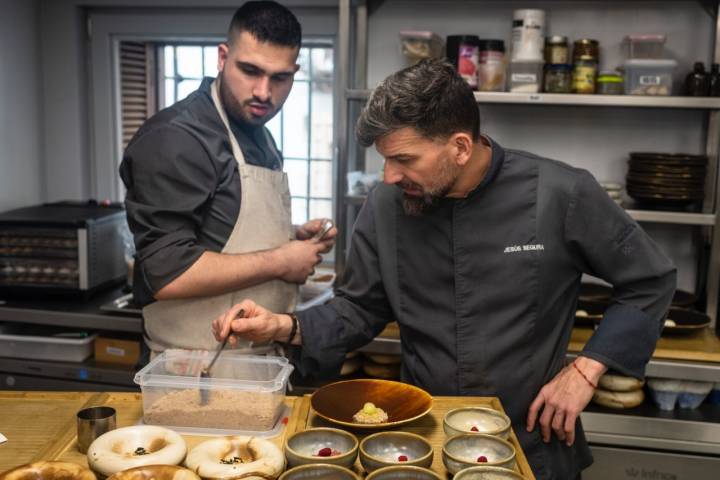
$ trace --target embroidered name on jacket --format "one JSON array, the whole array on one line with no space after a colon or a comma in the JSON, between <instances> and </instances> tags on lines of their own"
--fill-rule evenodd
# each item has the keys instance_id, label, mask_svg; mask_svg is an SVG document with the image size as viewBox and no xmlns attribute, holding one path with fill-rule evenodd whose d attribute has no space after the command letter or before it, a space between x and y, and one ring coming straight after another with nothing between
<instances>
[{"instance_id":1,"label":"embroidered name on jacket","mask_svg":"<svg viewBox=\"0 0 720 480\"><path fill-rule=\"evenodd\" d=\"M527 245L514 245L505 247L505 248L503 253L512 253L529 251L533 251L544 250L544 244L529 244Z\"/></svg>"}]
</instances>

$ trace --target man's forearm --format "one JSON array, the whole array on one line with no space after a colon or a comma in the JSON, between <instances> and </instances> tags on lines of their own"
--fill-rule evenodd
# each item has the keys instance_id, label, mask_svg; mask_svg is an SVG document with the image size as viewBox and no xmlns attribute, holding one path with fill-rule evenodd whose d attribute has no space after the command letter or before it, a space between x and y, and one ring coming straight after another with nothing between
<instances>
[{"instance_id":1,"label":"man's forearm","mask_svg":"<svg viewBox=\"0 0 720 480\"><path fill-rule=\"evenodd\" d=\"M276 250L266 250L243 254L227 254L205 251L185 272L163 287L155 295L156 300L166 300L199 297L217 295L250 287L280 277L283 273L284 264L278 258Z\"/></svg>"}]
</instances>

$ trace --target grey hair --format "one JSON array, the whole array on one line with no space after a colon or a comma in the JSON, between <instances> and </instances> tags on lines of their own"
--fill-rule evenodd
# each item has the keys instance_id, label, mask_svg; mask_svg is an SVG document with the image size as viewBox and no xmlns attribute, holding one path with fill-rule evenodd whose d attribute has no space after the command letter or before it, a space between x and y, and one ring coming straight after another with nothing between
<instances>
[{"instance_id":1,"label":"grey hair","mask_svg":"<svg viewBox=\"0 0 720 480\"><path fill-rule=\"evenodd\" d=\"M430 139L447 138L456 133L463 132L471 134L474 142L479 139L480 116L472 90L465 80L457 73L453 65L444 60L422 60L415 65L399 71L389 76L375 88L362 111L356 125L356 135L359 143L368 148L378 139L400 128L413 127L423 136Z\"/></svg>"}]
</instances>

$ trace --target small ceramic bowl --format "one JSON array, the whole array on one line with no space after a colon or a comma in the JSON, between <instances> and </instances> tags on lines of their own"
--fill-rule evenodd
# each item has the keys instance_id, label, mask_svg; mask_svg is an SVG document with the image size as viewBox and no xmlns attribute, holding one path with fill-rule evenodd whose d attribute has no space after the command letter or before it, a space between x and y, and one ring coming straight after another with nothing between
<instances>
[{"instance_id":1,"label":"small ceramic bowl","mask_svg":"<svg viewBox=\"0 0 720 480\"><path fill-rule=\"evenodd\" d=\"M443 420L443 428L446 435L451 436L463 433L480 433L498 436L505 439L509 437L511 422L509 418L503 413L490 408L482 407L465 407L451 410L446 414Z\"/></svg>"},{"instance_id":2,"label":"small ceramic bowl","mask_svg":"<svg viewBox=\"0 0 720 480\"><path fill-rule=\"evenodd\" d=\"M454 475L453 480L525 480L525 477L514 471L506 468L491 466L474 466L460 471Z\"/></svg>"},{"instance_id":3,"label":"small ceramic bowl","mask_svg":"<svg viewBox=\"0 0 720 480\"><path fill-rule=\"evenodd\" d=\"M396 431L388 431L374 434L363 439L359 446L361 464L368 473L383 467L399 465L408 465L429 468L433 460L433 448L426 440L418 435L406 432Z\"/></svg>"},{"instance_id":4,"label":"small ceramic bowl","mask_svg":"<svg viewBox=\"0 0 720 480\"><path fill-rule=\"evenodd\" d=\"M399 466L391 466L378 469L368 475L365 480L445 480L445 478L428 469L414 466L397 465Z\"/></svg>"},{"instance_id":5,"label":"small ceramic bowl","mask_svg":"<svg viewBox=\"0 0 720 480\"><path fill-rule=\"evenodd\" d=\"M327 464L307 464L292 468L284 472L277 480L304 480L308 479L319 480L360 480L359 476L353 472L343 467L337 465Z\"/></svg>"},{"instance_id":6,"label":"small ceramic bowl","mask_svg":"<svg viewBox=\"0 0 720 480\"><path fill-rule=\"evenodd\" d=\"M448 439L443 447L442 454L442 460L447 470L453 475L462 469L474 466L496 466L514 469L516 455L514 447L507 441L495 436L484 434L459 434Z\"/></svg>"},{"instance_id":7,"label":"small ceramic bowl","mask_svg":"<svg viewBox=\"0 0 720 480\"><path fill-rule=\"evenodd\" d=\"M289 467L307 464L332 464L347 468L351 468L355 462L358 452L358 439L350 433L343 430L332 428L313 428L307 430L296 432L287 439L284 450ZM331 455L325 456L321 455L321 451L328 448Z\"/></svg>"}]
</instances>

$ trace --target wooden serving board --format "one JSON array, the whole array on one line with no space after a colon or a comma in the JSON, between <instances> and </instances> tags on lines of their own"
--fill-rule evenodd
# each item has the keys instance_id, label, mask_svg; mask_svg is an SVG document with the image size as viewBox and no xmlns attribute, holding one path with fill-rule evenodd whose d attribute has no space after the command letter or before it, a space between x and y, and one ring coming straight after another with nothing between
<instances>
[{"instance_id":1,"label":"wooden serving board","mask_svg":"<svg viewBox=\"0 0 720 480\"><path fill-rule=\"evenodd\" d=\"M434 453L432 469L443 476L447 474L442 461L442 448L446 438L443 428L443 418L448 411L455 408L470 406L479 406L492 408L501 412L505 412L497 397L441 397L433 397L433 407L429 414L411 423L403 425L397 430L413 433L426 438L433 447ZM299 421L295 426L296 430L302 430L315 427L329 427L338 428L338 426L317 416L310 406L310 395L305 395L299 402L297 412L300 418L304 418L305 422ZM514 432L511 430L509 441L515 447L517 464L516 470L528 480L534 480L535 478ZM375 430L366 431L356 430L351 432L356 435L359 440L370 434L378 432ZM355 471L364 477L364 471L358 458L355 465Z\"/></svg>"},{"instance_id":2,"label":"wooden serving board","mask_svg":"<svg viewBox=\"0 0 720 480\"><path fill-rule=\"evenodd\" d=\"M658 359L664 359L698 361L720 363L720 341L710 328L706 327L690 334L681 334L667 335L660 338L652 357ZM588 327L577 327L573 329L568 351L573 352L580 352L593 333L593 329Z\"/></svg>"},{"instance_id":3,"label":"wooden serving board","mask_svg":"<svg viewBox=\"0 0 720 480\"><path fill-rule=\"evenodd\" d=\"M142 395L138 393L101 393L91 400L91 405L101 405L113 407L117 413L117 428L136 425L142 416ZM54 459L76 463L87 467L87 456L77 451L77 442L76 429L73 424L72 434L65 439L65 443L58 448L58 452ZM296 425L301 418L297 411L301 398L288 396L286 400L286 404L290 410L287 423L277 435L268 439L282 449L287 433L297 430ZM182 435L187 445L188 451L198 444L214 437L208 436Z\"/></svg>"},{"instance_id":4,"label":"wooden serving board","mask_svg":"<svg viewBox=\"0 0 720 480\"><path fill-rule=\"evenodd\" d=\"M24 464L44 459L54 458L58 453L57 444L69 440L67 432L76 432L75 413L86 406L91 398L96 395L92 393L28 392L6 392L0 392L0 431L9 441L0 445L0 472Z\"/></svg>"}]
</instances>

